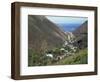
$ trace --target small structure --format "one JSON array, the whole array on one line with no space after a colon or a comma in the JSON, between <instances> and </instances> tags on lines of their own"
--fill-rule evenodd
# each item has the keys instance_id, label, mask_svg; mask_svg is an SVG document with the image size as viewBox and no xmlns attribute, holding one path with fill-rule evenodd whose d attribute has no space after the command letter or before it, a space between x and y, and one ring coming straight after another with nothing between
<instances>
[{"instance_id":1,"label":"small structure","mask_svg":"<svg viewBox=\"0 0 100 82\"><path fill-rule=\"evenodd\" d=\"M63 51L66 49L62 48L59 50Z\"/></svg>"},{"instance_id":2,"label":"small structure","mask_svg":"<svg viewBox=\"0 0 100 82\"><path fill-rule=\"evenodd\" d=\"M65 50L65 53L68 53L68 50Z\"/></svg>"},{"instance_id":3,"label":"small structure","mask_svg":"<svg viewBox=\"0 0 100 82\"><path fill-rule=\"evenodd\" d=\"M46 54L47 57L53 58L53 54Z\"/></svg>"}]
</instances>

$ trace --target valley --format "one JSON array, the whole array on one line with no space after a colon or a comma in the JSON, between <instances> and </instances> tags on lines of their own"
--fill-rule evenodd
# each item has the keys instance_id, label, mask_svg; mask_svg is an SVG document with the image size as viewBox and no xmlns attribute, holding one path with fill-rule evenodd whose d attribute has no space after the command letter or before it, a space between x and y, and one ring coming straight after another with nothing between
<instances>
[{"instance_id":1,"label":"valley","mask_svg":"<svg viewBox=\"0 0 100 82\"><path fill-rule=\"evenodd\" d=\"M57 25L51 21L49 20L44 16L36 16L30 15L28 19L29 23L28 24L29 29L28 30L28 66L40 66L55 65L78 64L85 64L89 63L87 61L88 56L87 49L88 45L87 47L87 21L86 21L80 26L78 28L71 32L67 31L65 32Z\"/></svg>"}]
</instances>

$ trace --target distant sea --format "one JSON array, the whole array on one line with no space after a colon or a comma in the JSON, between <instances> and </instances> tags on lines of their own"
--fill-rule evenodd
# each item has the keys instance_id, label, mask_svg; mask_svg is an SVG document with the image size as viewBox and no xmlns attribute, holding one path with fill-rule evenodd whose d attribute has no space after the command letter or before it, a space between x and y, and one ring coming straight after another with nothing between
<instances>
[{"instance_id":1,"label":"distant sea","mask_svg":"<svg viewBox=\"0 0 100 82\"><path fill-rule=\"evenodd\" d=\"M80 24L57 24L60 28L61 29L65 32L68 32L66 31L71 32L72 32L80 26Z\"/></svg>"}]
</instances>

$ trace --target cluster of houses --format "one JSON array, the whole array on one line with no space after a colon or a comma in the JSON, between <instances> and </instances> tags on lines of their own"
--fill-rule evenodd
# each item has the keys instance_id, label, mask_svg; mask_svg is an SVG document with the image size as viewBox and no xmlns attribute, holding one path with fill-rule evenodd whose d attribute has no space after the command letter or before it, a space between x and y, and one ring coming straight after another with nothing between
<instances>
[{"instance_id":1,"label":"cluster of houses","mask_svg":"<svg viewBox=\"0 0 100 82\"><path fill-rule=\"evenodd\" d=\"M61 52L63 53L61 53L56 56L55 55L54 53L46 53L46 56L52 59L56 60L60 60L65 58L66 57L71 56L69 55L74 55L77 50L77 47L76 47L71 44L70 44L66 41L65 41L63 46L61 46L63 47L58 50ZM64 48L66 47L66 46L70 48L70 51Z\"/></svg>"}]
</instances>

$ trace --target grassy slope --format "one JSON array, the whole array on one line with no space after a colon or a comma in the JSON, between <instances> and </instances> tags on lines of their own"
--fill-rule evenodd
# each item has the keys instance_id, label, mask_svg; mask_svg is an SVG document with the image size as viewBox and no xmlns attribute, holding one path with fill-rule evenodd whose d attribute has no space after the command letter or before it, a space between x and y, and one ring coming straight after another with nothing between
<instances>
[{"instance_id":1,"label":"grassy slope","mask_svg":"<svg viewBox=\"0 0 100 82\"><path fill-rule=\"evenodd\" d=\"M57 65L66 64L87 64L88 63L87 59L88 61L87 57L88 59L87 49L83 49L85 50L81 50L77 53L73 55L68 57L61 60L56 63Z\"/></svg>"}]
</instances>

